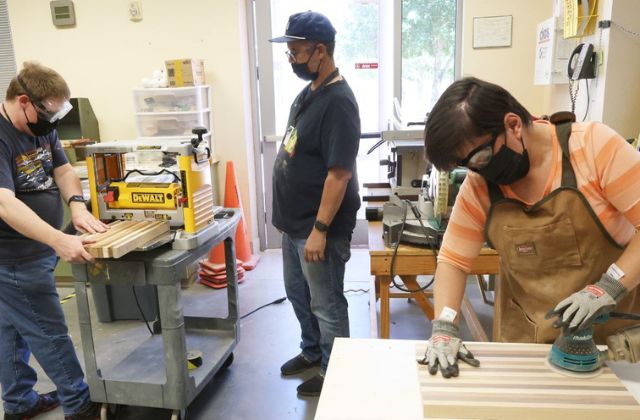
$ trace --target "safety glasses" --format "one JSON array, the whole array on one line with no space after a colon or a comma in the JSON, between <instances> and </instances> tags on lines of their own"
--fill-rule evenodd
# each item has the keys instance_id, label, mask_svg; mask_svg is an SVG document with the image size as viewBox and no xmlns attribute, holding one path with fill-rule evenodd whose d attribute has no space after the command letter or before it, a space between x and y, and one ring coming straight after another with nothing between
<instances>
[{"instance_id":1,"label":"safety glasses","mask_svg":"<svg viewBox=\"0 0 640 420\"><path fill-rule=\"evenodd\" d=\"M35 100L30 97L31 102L38 113L40 118L44 119L51 123L53 123L61 119L68 114L73 107L69 101L65 100L61 103L59 102L57 103L52 100Z\"/></svg>"},{"instance_id":2,"label":"safety glasses","mask_svg":"<svg viewBox=\"0 0 640 420\"><path fill-rule=\"evenodd\" d=\"M36 110L40 118L46 120L50 123L53 123L61 119L68 114L73 107L70 102L66 99L62 101L57 101L53 99L38 99L26 85L18 75L17 80Z\"/></svg>"},{"instance_id":3,"label":"safety glasses","mask_svg":"<svg viewBox=\"0 0 640 420\"><path fill-rule=\"evenodd\" d=\"M458 166L466 167L474 171L480 170L486 167L492 159L494 146L497 138L501 133L500 131L492 136L492 138L487 142L475 148L463 159L456 162Z\"/></svg>"},{"instance_id":4,"label":"safety glasses","mask_svg":"<svg viewBox=\"0 0 640 420\"><path fill-rule=\"evenodd\" d=\"M298 51L294 51L286 50L285 53L289 62L292 63L297 63L297 59L296 56L303 51L305 50L303 49ZM306 52L310 55L312 55L318 45L318 43L314 43L306 49Z\"/></svg>"}]
</instances>

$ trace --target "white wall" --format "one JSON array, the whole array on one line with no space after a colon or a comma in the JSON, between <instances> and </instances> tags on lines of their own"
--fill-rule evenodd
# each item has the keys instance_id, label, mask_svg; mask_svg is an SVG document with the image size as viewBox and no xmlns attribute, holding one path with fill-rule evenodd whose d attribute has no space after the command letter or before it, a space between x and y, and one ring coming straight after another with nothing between
<instances>
[{"instance_id":1,"label":"white wall","mask_svg":"<svg viewBox=\"0 0 640 420\"><path fill-rule=\"evenodd\" d=\"M534 74L537 25L551 16L553 12L553 0L542 1L520 0L465 0L463 4L463 43L462 76L474 76L497 84L505 88L515 97L535 116L547 113L548 94L549 88L545 86L533 86ZM512 45L508 47L480 49L473 49L473 17L499 16L512 14Z\"/></svg>"},{"instance_id":2,"label":"white wall","mask_svg":"<svg viewBox=\"0 0 640 420\"><path fill-rule=\"evenodd\" d=\"M128 20L128 0L74 0L77 23L75 27L59 30L52 24L49 0L7 0L17 64L20 69L23 61L36 60L59 71L70 85L72 96L89 98L100 124L101 140L106 141L136 138L136 132L131 88L140 87L140 80L151 74L152 70L163 68L165 59L196 57L204 60L206 82L212 86L213 106L213 139L215 155L220 158L219 177L223 186L226 161L233 160L244 207L247 230L255 233L255 178L253 172L253 147L251 127L251 107L248 77L248 49L244 0L141 0L143 19L140 23ZM224 197L220 188L219 197Z\"/></svg>"},{"instance_id":3,"label":"white wall","mask_svg":"<svg viewBox=\"0 0 640 420\"><path fill-rule=\"evenodd\" d=\"M589 81L590 91L590 101L586 119L600 121L608 125L628 139L637 137L640 130L640 120L638 116L640 107L640 86L638 72L640 65L640 37L631 35L620 29L619 25L637 33L640 32L640 8L637 0L600 0L598 4L598 20L611 20L615 23L610 29L596 30L595 34L575 40L577 42L592 43L598 52L599 62L595 79ZM550 96L550 107L555 110L570 109L570 103L567 85L559 85L552 88ZM587 109L587 99L585 81L581 80L576 109L576 113L579 120L583 118Z\"/></svg>"},{"instance_id":4,"label":"white wall","mask_svg":"<svg viewBox=\"0 0 640 420\"><path fill-rule=\"evenodd\" d=\"M638 70L640 66L640 35L633 36L622 31L618 26L614 25L609 31L608 50L604 51L607 63L603 103L602 121L609 125L626 138L636 138L640 130L640 76ZM640 3L636 0L613 0L610 18L614 23L640 34Z\"/></svg>"},{"instance_id":5,"label":"white wall","mask_svg":"<svg viewBox=\"0 0 640 420\"><path fill-rule=\"evenodd\" d=\"M577 87L578 91L576 98L575 113L578 120L595 120L602 121L603 108L604 104L602 100L604 93L607 68L606 60L599 61L596 71L596 78L587 81L581 80L575 84L574 91ZM550 90L549 99L549 112L565 110L571 110L571 103L568 83L553 85ZM594 44L596 51L601 50L603 45L608 45L609 41L609 31L602 31L602 39L600 39L600 31L597 29L595 34L579 38L572 38L571 41L576 46L581 43L590 43ZM598 21L611 14L612 0L599 0L598 5ZM587 82L589 85L589 102L587 99Z\"/></svg>"}]
</instances>

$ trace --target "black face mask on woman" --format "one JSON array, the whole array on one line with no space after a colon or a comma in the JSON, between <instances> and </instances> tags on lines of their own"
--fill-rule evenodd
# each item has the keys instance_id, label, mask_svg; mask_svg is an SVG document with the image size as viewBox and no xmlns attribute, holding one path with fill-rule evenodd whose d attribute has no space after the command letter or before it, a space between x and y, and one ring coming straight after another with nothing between
<instances>
[{"instance_id":1,"label":"black face mask on woman","mask_svg":"<svg viewBox=\"0 0 640 420\"><path fill-rule=\"evenodd\" d=\"M525 148L522 154L516 152L504 145L499 150L491 159L489 164L485 167L476 171L488 181L502 185L508 185L526 176L530 168L530 162L527 150Z\"/></svg>"},{"instance_id":2,"label":"black face mask on woman","mask_svg":"<svg viewBox=\"0 0 640 420\"><path fill-rule=\"evenodd\" d=\"M44 115L41 115L41 112L36 109L37 113L37 118L36 122L30 122L25 110L23 110L25 117L27 121L27 126L29 129L36 137L41 136L45 136L52 132L58 125L58 120L53 122L49 122Z\"/></svg>"}]
</instances>

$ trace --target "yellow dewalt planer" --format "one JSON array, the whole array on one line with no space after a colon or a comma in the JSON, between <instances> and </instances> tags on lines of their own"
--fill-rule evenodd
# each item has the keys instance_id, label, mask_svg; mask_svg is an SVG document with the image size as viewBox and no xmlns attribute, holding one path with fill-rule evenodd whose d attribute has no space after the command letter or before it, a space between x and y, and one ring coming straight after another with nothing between
<instances>
[{"instance_id":1,"label":"yellow dewalt planer","mask_svg":"<svg viewBox=\"0 0 640 420\"><path fill-rule=\"evenodd\" d=\"M198 137L190 140L165 140L160 144L150 144L139 141L122 141L92 144L86 147L86 158L91 200L91 210L95 217L106 222L118 220L154 220L167 221L173 231L166 242L173 240L173 249L193 249L218 233L214 214L222 208L215 206L211 173L212 161L210 148L201 146L206 129L198 127L192 131Z\"/></svg>"}]
</instances>

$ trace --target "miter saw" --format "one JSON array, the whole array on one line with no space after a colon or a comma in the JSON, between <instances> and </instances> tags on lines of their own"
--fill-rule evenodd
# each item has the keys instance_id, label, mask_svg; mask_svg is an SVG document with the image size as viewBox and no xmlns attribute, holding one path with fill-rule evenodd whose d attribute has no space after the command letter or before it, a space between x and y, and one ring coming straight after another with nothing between
<instances>
[{"instance_id":1,"label":"miter saw","mask_svg":"<svg viewBox=\"0 0 640 420\"><path fill-rule=\"evenodd\" d=\"M383 205L383 236L386 246L391 247L399 241L419 245L424 245L434 248L439 248L447 225L451 210L460 187L465 178L467 173L465 168L457 168L450 172L439 171L434 168L428 168L428 173L424 175L417 202L412 202L401 198L397 195L392 195L389 201Z\"/></svg>"},{"instance_id":2,"label":"miter saw","mask_svg":"<svg viewBox=\"0 0 640 420\"><path fill-rule=\"evenodd\" d=\"M564 329L553 344L547 360L554 371L571 376L593 377L598 374L605 361L626 361L632 363L640 361L640 323L619 331L615 334L607 337L607 350L599 350L594 341L592 326L576 333L567 333ZM605 323L610 317L627 319L640 320L640 315L611 312L613 313L598 317L594 323Z\"/></svg>"}]
</instances>

